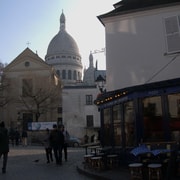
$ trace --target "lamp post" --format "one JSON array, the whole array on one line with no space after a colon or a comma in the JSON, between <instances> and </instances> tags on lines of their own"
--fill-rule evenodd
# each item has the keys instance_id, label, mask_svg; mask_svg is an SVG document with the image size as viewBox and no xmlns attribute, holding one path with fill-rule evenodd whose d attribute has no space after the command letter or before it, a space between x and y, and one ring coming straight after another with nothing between
<instances>
[{"instance_id":1,"label":"lamp post","mask_svg":"<svg viewBox=\"0 0 180 180\"><path fill-rule=\"evenodd\" d=\"M106 80L100 75L99 75L95 81L97 86L98 86L99 89L101 93L104 93L106 90L104 88Z\"/></svg>"}]
</instances>

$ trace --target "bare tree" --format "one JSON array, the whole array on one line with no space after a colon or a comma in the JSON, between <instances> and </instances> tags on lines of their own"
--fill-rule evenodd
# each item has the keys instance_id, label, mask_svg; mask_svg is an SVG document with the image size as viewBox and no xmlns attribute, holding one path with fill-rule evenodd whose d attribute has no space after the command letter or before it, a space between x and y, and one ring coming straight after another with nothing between
<instances>
[{"instance_id":1,"label":"bare tree","mask_svg":"<svg viewBox=\"0 0 180 180\"><path fill-rule=\"evenodd\" d=\"M57 108L60 104L61 87L60 82L59 80L57 84L56 83L57 79L51 79L51 82L41 82L41 86L39 81L35 84L42 87L34 89L33 89L31 81L30 83L26 82L24 83L23 92L21 98L22 103L24 104L28 111L34 114L37 123L41 115L47 112Z\"/></svg>"},{"instance_id":2,"label":"bare tree","mask_svg":"<svg viewBox=\"0 0 180 180\"><path fill-rule=\"evenodd\" d=\"M4 92L5 92L9 85L5 79L3 77L3 70L5 66L4 64L0 62L0 108L3 108L10 100L11 99L7 96L6 96Z\"/></svg>"}]
</instances>

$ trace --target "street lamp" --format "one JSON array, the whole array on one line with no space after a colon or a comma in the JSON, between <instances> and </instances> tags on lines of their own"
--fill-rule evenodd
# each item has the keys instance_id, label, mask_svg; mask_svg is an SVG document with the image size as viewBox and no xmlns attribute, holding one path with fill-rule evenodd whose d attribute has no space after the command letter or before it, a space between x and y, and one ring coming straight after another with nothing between
<instances>
[{"instance_id":1,"label":"street lamp","mask_svg":"<svg viewBox=\"0 0 180 180\"><path fill-rule=\"evenodd\" d=\"M106 90L105 91L104 86L106 81L100 74L95 81L97 86L98 86L101 93L104 93Z\"/></svg>"}]
</instances>

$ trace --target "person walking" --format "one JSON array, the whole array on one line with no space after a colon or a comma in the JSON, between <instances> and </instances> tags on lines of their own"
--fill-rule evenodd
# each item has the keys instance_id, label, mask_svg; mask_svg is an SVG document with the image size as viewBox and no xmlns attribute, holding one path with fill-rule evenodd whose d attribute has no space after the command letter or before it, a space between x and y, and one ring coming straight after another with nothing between
<instances>
[{"instance_id":1,"label":"person walking","mask_svg":"<svg viewBox=\"0 0 180 180\"><path fill-rule=\"evenodd\" d=\"M54 154L54 155L56 162L57 165L61 165L62 163L62 150L64 142L64 137L62 132L60 132L62 131L58 129L56 124L53 125L53 129L50 133L50 144L53 150Z\"/></svg>"},{"instance_id":2,"label":"person walking","mask_svg":"<svg viewBox=\"0 0 180 180\"><path fill-rule=\"evenodd\" d=\"M67 161L67 153L68 141L70 137L70 136L67 130L66 131L63 124L61 127L61 130L64 136L64 143L63 148L65 161Z\"/></svg>"},{"instance_id":3,"label":"person walking","mask_svg":"<svg viewBox=\"0 0 180 180\"><path fill-rule=\"evenodd\" d=\"M8 131L5 127L5 123L3 122L1 122L0 125L0 160L3 155L3 161L2 172L3 174L6 173L6 169L8 156L9 148L9 138Z\"/></svg>"},{"instance_id":4,"label":"person walking","mask_svg":"<svg viewBox=\"0 0 180 180\"><path fill-rule=\"evenodd\" d=\"M23 146L27 146L27 141L28 135L26 130L23 130L22 135L22 144Z\"/></svg>"},{"instance_id":5,"label":"person walking","mask_svg":"<svg viewBox=\"0 0 180 180\"><path fill-rule=\"evenodd\" d=\"M45 154L46 152L47 163L50 163L50 159L51 161L52 162L53 162L52 149L51 145L50 144L50 132L48 128L47 127L45 136L44 140Z\"/></svg>"}]
</instances>

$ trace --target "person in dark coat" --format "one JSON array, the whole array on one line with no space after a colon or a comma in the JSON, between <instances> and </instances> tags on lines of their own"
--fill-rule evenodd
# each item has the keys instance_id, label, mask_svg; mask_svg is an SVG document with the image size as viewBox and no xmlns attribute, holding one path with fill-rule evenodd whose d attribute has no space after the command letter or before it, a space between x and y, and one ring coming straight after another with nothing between
<instances>
[{"instance_id":1,"label":"person in dark coat","mask_svg":"<svg viewBox=\"0 0 180 180\"><path fill-rule=\"evenodd\" d=\"M53 129L50 133L50 144L53 149L54 155L56 162L56 164L61 165L62 163L62 150L64 143L64 136L62 132L60 132L62 131L58 129L56 124L53 125Z\"/></svg>"},{"instance_id":2,"label":"person in dark coat","mask_svg":"<svg viewBox=\"0 0 180 180\"><path fill-rule=\"evenodd\" d=\"M9 148L9 138L8 131L5 127L5 126L4 122L1 122L0 125L0 159L3 155L3 160L2 173L6 173L6 169L8 156Z\"/></svg>"},{"instance_id":3,"label":"person in dark coat","mask_svg":"<svg viewBox=\"0 0 180 180\"><path fill-rule=\"evenodd\" d=\"M15 141L17 147L19 145L20 135L20 134L17 128L16 127L15 136Z\"/></svg>"},{"instance_id":4,"label":"person in dark coat","mask_svg":"<svg viewBox=\"0 0 180 180\"><path fill-rule=\"evenodd\" d=\"M60 128L64 136L64 146L63 144L64 155L65 161L67 161L67 157L68 153L67 154L68 141L70 137L70 136L67 130L65 130L64 125L60 125L62 126Z\"/></svg>"}]
</instances>

